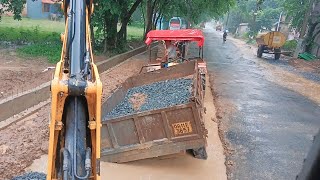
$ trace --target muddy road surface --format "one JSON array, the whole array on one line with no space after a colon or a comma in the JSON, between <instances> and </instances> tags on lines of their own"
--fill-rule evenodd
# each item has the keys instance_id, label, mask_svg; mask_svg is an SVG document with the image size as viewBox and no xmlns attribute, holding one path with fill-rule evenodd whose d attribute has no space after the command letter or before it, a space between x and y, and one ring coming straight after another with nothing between
<instances>
[{"instance_id":1,"label":"muddy road surface","mask_svg":"<svg viewBox=\"0 0 320 180\"><path fill-rule=\"evenodd\" d=\"M318 93L310 94L307 85L300 88L298 82L292 85L290 79L283 79L288 76L288 72L280 70L273 66L264 62L268 57L261 59L256 58L254 54L254 48L228 37L226 44L222 44L222 34L212 29L204 30L206 37L205 52L205 56L216 98L215 103L218 111L217 116L219 119L220 134L225 144L225 153L227 157L227 171L229 179L247 179L251 180L260 179L295 179L301 168L305 157L312 143L313 136L316 134L320 126L320 104L315 96L320 96L320 91ZM313 83L310 87L310 92L319 86ZM300 80L302 84L306 80ZM299 78L291 78L295 80Z\"/></svg>"}]
</instances>

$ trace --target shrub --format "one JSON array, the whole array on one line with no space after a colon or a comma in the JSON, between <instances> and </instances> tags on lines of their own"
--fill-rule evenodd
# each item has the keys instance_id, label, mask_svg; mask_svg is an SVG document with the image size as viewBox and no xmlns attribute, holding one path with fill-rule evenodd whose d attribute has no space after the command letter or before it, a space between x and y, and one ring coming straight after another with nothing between
<instances>
[{"instance_id":1,"label":"shrub","mask_svg":"<svg viewBox=\"0 0 320 180\"><path fill-rule=\"evenodd\" d=\"M286 41L282 48L283 50L290 51L295 51L295 50L297 46L297 41L295 40L288 40L290 41Z\"/></svg>"},{"instance_id":2,"label":"shrub","mask_svg":"<svg viewBox=\"0 0 320 180\"><path fill-rule=\"evenodd\" d=\"M38 26L33 29L16 28L8 27L0 27L0 41L4 42L8 42L19 45L27 44L40 43L55 43L60 42L60 37L59 33L53 32L49 32L39 31L39 27Z\"/></svg>"},{"instance_id":3,"label":"shrub","mask_svg":"<svg viewBox=\"0 0 320 180\"><path fill-rule=\"evenodd\" d=\"M20 56L35 57L45 57L51 63L55 63L59 61L60 60L61 50L62 47L60 43L56 43L58 44L35 44L23 46L17 49L17 51Z\"/></svg>"},{"instance_id":4,"label":"shrub","mask_svg":"<svg viewBox=\"0 0 320 180\"><path fill-rule=\"evenodd\" d=\"M20 56L39 57L46 57L50 63L55 63L60 60L61 48L60 36L59 33L53 32L39 31L39 27L37 26L32 29L19 28L5 27L0 27L0 41L10 43L10 44L21 45L17 50L17 51Z\"/></svg>"}]
</instances>

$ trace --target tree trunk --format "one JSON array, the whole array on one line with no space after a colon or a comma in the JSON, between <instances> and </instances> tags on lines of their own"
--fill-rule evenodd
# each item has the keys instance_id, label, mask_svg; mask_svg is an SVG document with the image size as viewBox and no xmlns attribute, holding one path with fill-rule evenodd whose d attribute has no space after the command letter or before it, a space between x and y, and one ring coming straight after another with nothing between
<instances>
[{"instance_id":1,"label":"tree trunk","mask_svg":"<svg viewBox=\"0 0 320 180\"><path fill-rule=\"evenodd\" d=\"M117 35L117 47L122 48L123 48L123 46L127 41L127 26L128 22L122 22L122 25L120 30Z\"/></svg>"},{"instance_id":2,"label":"tree trunk","mask_svg":"<svg viewBox=\"0 0 320 180\"><path fill-rule=\"evenodd\" d=\"M307 52L311 52L312 51L312 47L313 43L315 40L315 39L319 33L320 31L319 32L315 32L317 25L318 27L319 22L315 22L317 23L312 23L309 27L309 28L306 40L309 42L306 45L306 50Z\"/></svg>"},{"instance_id":3,"label":"tree trunk","mask_svg":"<svg viewBox=\"0 0 320 180\"><path fill-rule=\"evenodd\" d=\"M118 33L117 34L117 42L120 44L125 43L127 40L127 36L126 32L128 21L126 19L122 19L121 23L121 27Z\"/></svg>"},{"instance_id":4,"label":"tree trunk","mask_svg":"<svg viewBox=\"0 0 320 180\"><path fill-rule=\"evenodd\" d=\"M129 22L132 15L135 11L139 5L142 1L143 0L136 0L136 1L129 10L130 11L125 11L124 14L123 19L122 17L121 22L122 24L117 36L118 36L118 44L121 45L125 43L126 43L127 39L127 27Z\"/></svg>"},{"instance_id":5,"label":"tree trunk","mask_svg":"<svg viewBox=\"0 0 320 180\"><path fill-rule=\"evenodd\" d=\"M108 13L109 14L105 16L105 30L106 34L104 41L104 52L105 54L107 50L115 49L116 48L117 40L117 29L118 17L117 15L113 15Z\"/></svg>"},{"instance_id":6,"label":"tree trunk","mask_svg":"<svg viewBox=\"0 0 320 180\"><path fill-rule=\"evenodd\" d=\"M107 17L105 15L104 20L103 34L104 40L103 39L104 48L103 53L106 53L107 51L107 45L108 47L107 42L107 26L108 22L109 22Z\"/></svg>"},{"instance_id":7,"label":"tree trunk","mask_svg":"<svg viewBox=\"0 0 320 180\"><path fill-rule=\"evenodd\" d=\"M145 40L147 33L151 30L152 30L153 23L152 19L153 21L153 16L154 6L152 4L152 0L147 0L146 3L146 29L144 37Z\"/></svg>"},{"instance_id":8,"label":"tree trunk","mask_svg":"<svg viewBox=\"0 0 320 180\"><path fill-rule=\"evenodd\" d=\"M161 8L161 3L160 3L156 0L154 0L153 6L152 9L152 16L153 14L152 19L152 30L155 29L156 29L156 24L157 18L158 18L160 14L160 9L161 11L160 6Z\"/></svg>"},{"instance_id":9,"label":"tree trunk","mask_svg":"<svg viewBox=\"0 0 320 180\"><path fill-rule=\"evenodd\" d=\"M315 7L314 8L311 13L311 17L312 17L309 24L308 32L306 38L307 42L306 49L307 52L313 52L311 51L315 48L313 46L315 43L318 49L320 46L318 44L318 40L317 38L320 33L320 29L318 27L320 24L320 20L316 14L318 13L313 11L317 11L320 7L320 2L315 2L315 4L311 6ZM316 55L318 55L317 53Z\"/></svg>"},{"instance_id":10,"label":"tree trunk","mask_svg":"<svg viewBox=\"0 0 320 180\"><path fill-rule=\"evenodd\" d=\"M226 26L225 29L228 29L228 26L230 14L230 10L228 10L227 18L226 22Z\"/></svg>"},{"instance_id":11,"label":"tree trunk","mask_svg":"<svg viewBox=\"0 0 320 180\"><path fill-rule=\"evenodd\" d=\"M157 25L159 21L160 18L161 20L161 16L162 16L160 12L159 12L154 24L155 26L155 30L157 27ZM161 21L160 23L160 30L161 28Z\"/></svg>"},{"instance_id":12,"label":"tree trunk","mask_svg":"<svg viewBox=\"0 0 320 180\"><path fill-rule=\"evenodd\" d=\"M309 0L309 4L306 11L304 18L304 20L302 26L301 31L298 42L296 49L294 53L294 58L297 58L300 52L303 52L305 48L305 44L304 39L303 39L306 33L307 25L309 17L310 19L310 15L312 8L312 6L314 2L314 0Z\"/></svg>"},{"instance_id":13,"label":"tree trunk","mask_svg":"<svg viewBox=\"0 0 320 180\"><path fill-rule=\"evenodd\" d=\"M144 31L143 31L145 35L146 29L146 22L145 13L144 12L142 2L141 4L141 11L143 20L144 24L143 22L144 26Z\"/></svg>"},{"instance_id":14,"label":"tree trunk","mask_svg":"<svg viewBox=\"0 0 320 180\"><path fill-rule=\"evenodd\" d=\"M310 19L310 15L312 8L312 7L314 0L310 0L309 2L309 6L307 8L303 22L300 35L299 39L300 38L304 38L304 37L306 33L308 22L309 17Z\"/></svg>"},{"instance_id":15,"label":"tree trunk","mask_svg":"<svg viewBox=\"0 0 320 180\"><path fill-rule=\"evenodd\" d=\"M156 12L158 11L154 10L153 9L152 18L152 26L151 30L156 29L156 25L157 13Z\"/></svg>"}]
</instances>

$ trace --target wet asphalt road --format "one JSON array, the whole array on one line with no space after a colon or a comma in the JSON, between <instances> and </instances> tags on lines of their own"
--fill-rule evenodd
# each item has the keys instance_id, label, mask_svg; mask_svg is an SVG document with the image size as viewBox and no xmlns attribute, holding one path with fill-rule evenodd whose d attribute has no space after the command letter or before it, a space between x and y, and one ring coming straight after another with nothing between
<instances>
[{"instance_id":1,"label":"wet asphalt road","mask_svg":"<svg viewBox=\"0 0 320 180\"><path fill-rule=\"evenodd\" d=\"M248 179L253 180L268 179L294 179L301 168L304 159L312 143L312 139L320 127L320 106L301 95L280 86L269 81L264 78L264 73L269 70L260 68L255 62L260 61L252 56L249 60L245 52L232 43L229 39L226 44L222 44L222 35L212 30L204 30L206 36L205 53L208 69L214 76L214 84L217 95L220 100L229 102L230 106L234 107L230 117L221 119L223 126L227 127L225 134L226 141L230 143L230 147L234 150L232 154L227 156L228 161L233 162L228 174L229 179Z\"/></svg>"}]
</instances>

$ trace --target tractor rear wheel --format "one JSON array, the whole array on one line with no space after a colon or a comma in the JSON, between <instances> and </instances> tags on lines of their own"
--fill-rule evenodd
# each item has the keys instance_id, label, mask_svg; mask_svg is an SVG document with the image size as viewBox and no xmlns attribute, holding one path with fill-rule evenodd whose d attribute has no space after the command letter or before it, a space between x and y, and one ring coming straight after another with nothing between
<instances>
[{"instance_id":1,"label":"tractor rear wheel","mask_svg":"<svg viewBox=\"0 0 320 180\"><path fill-rule=\"evenodd\" d=\"M259 45L257 52L257 57L260 58L261 58L264 50L264 46L263 45Z\"/></svg>"},{"instance_id":2,"label":"tractor rear wheel","mask_svg":"<svg viewBox=\"0 0 320 180\"><path fill-rule=\"evenodd\" d=\"M206 160L208 156L207 155L206 148L204 147L200 147L202 148L194 149L192 151L195 158L202 159Z\"/></svg>"},{"instance_id":3,"label":"tractor rear wheel","mask_svg":"<svg viewBox=\"0 0 320 180\"><path fill-rule=\"evenodd\" d=\"M275 60L279 60L281 55L281 49L279 48L275 48L274 51Z\"/></svg>"},{"instance_id":4,"label":"tractor rear wheel","mask_svg":"<svg viewBox=\"0 0 320 180\"><path fill-rule=\"evenodd\" d=\"M206 85L206 78L205 74L201 74L201 78L202 90L205 91Z\"/></svg>"}]
</instances>

